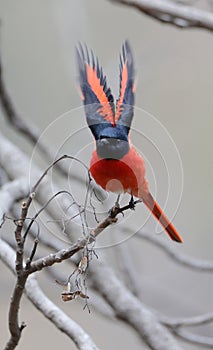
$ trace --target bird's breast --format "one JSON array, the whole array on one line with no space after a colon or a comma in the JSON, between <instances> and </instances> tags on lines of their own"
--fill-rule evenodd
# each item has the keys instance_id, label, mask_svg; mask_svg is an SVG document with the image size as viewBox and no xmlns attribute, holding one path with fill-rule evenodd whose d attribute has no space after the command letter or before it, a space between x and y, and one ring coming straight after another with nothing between
<instances>
[{"instance_id":1,"label":"bird's breast","mask_svg":"<svg viewBox=\"0 0 213 350\"><path fill-rule=\"evenodd\" d=\"M90 171L93 177L98 184L103 188L108 191L119 193L126 192L132 193L137 197L139 197L139 190L143 185L145 177L145 164L143 159L133 146L131 146L129 152L122 158L118 160L116 159L104 159L99 157L96 151L93 152L90 164Z\"/></svg>"}]
</instances>

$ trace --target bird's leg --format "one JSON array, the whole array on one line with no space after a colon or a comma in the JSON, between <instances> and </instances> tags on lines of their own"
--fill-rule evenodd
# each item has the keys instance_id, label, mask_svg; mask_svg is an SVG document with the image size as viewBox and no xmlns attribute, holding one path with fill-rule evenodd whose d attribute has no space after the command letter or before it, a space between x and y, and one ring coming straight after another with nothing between
<instances>
[{"instance_id":1,"label":"bird's leg","mask_svg":"<svg viewBox=\"0 0 213 350\"><path fill-rule=\"evenodd\" d=\"M135 203L134 198L132 193L131 192L131 197L129 203L129 207L131 210L135 210Z\"/></svg>"}]
</instances>

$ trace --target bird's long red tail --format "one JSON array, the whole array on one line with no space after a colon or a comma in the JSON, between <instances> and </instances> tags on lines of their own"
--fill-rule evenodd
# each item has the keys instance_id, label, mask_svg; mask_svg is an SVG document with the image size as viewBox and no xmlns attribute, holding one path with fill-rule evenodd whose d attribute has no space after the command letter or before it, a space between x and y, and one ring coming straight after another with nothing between
<instances>
[{"instance_id":1,"label":"bird's long red tail","mask_svg":"<svg viewBox=\"0 0 213 350\"><path fill-rule=\"evenodd\" d=\"M150 193L148 193L143 199L142 197L143 202L152 213L155 217L160 223L172 240L176 241L177 242L183 242L183 240L174 226L169 220L166 216L163 211L158 204L154 199Z\"/></svg>"}]
</instances>

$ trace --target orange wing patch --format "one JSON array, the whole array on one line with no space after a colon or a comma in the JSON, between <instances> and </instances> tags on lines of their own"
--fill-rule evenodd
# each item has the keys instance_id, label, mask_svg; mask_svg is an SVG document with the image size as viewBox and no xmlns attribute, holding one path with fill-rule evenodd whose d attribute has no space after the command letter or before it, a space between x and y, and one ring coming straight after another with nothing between
<instances>
[{"instance_id":1,"label":"orange wing patch","mask_svg":"<svg viewBox=\"0 0 213 350\"><path fill-rule=\"evenodd\" d=\"M102 117L107 121L112 122L110 123L114 124L114 116L113 112L112 107L106 94L104 90L104 85L101 84L101 78L98 77L96 67L93 68L90 64L86 63L87 80L93 92L94 92L98 99L101 105L99 109L99 112Z\"/></svg>"},{"instance_id":2,"label":"orange wing patch","mask_svg":"<svg viewBox=\"0 0 213 350\"><path fill-rule=\"evenodd\" d=\"M79 70L79 82L81 90L81 96L85 106L94 105L98 106L95 117L91 115L87 115L89 122L91 118L93 122L100 123L104 122L108 122L114 125L114 100L110 88L108 88L106 81L106 77L103 73L103 71L99 64L98 59L94 57L93 52L88 50L87 46L79 44L79 45L76 51ZM91 108L89 114L94 112Z\"/></svg>"},{"instance_id":3,"label":"orange wing patch","mask_svg":"<svg viewBox=\"0 0 213 350\"><path fill-rule=\"evenodd\" d=\"M116 106L115 123L120 123L124 122L124 124L130 127L133 116L134 97L135 91L135 77L134 64L132 52L128 41L125 41L124 46L123 44L122 51L120 57L120 89L119 98L117 101Z\"/></svg>"},{"instance_id":4,"label":"orange wing patch","mask_svg":"<svg viewBox=\"0 0 213 350\"><path fill-rule=\"evenodd\" d=\"M125 91L128 79L128 77L127 64L125 63L122 68L122 71L120 75L120 92L119 99L117 101L116 108L115 123L117 122L121 115L122 111L122 105L124 98Z\"/></svg>"}]
</instances>

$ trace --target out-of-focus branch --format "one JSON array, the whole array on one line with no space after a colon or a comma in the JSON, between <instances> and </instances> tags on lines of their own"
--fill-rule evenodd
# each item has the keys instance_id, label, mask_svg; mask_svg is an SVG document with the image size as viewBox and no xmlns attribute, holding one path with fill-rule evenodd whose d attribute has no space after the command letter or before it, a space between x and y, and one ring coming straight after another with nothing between
<instances>
[{"instance_id":1,"label":"out-of-focus branch","mask_svg":"<svg viewBox=\"0 0 213 350\"><path fill-rule=\"evenodd\" d=\"M153 313L130 292L110 268L107 264L105 264L102 259L98 264L90 263L90 269L92 273L91 277L97 290L111 306L113 309L117 318L122 320L131 326L141 337L152 350L172 350L181 349L172 335L167 328L160 324L160 323Z\"/></svg>"},{"instance_id":2,"label":"out-of-focus branch","mask_svg":"<svg viewBox=\"0 0 213 350\"><path fill-rule=\"evenodd\" d=\"M140 307L140 303L131 293L126 290L124 285L112 284L117 280L112 271L107 271L111 273L109 286L111 289L111 296L107 296L107 300L113 307L118 317L127 321L134 328L135 328L142 337L152 349L165 349L173 350L179 349L179 347L172 336L155 318L156 317L143 306L141 312L138 313L138 307ZM26 268L25 273L29 274L39 270L45 267L68 258L84 247L84 246L90 242L90 237L96 237L109 225L116 221L116 216L123 211L129 209L128 205L122 208L116 207L112 209L108 217L103 221L91 232L91 236L81 239L75 244L68 248L33 262ZM96 273L96 284L99 279L99 284L101 284L102 279L100 275ZM119 308L117 304L117 292L119 299L122 295L121 305ZM36 184L40 183L40 187L44 180L43 174L38 177L43 180L41 181L37 180ZM127 317L126 308L131 309L130 316ZM7 163L7 171L12 170L9 165ZM14 151L14 147L10 144L10 149ZM115 304L111 301L116 297ZM37 185L32 188L35 190ZM134 313L138 316L133 317ZM28 204L24 207L28 208ZM103 270L103 276L105 272ZM45 176L46 172L44 172ZM23 219L22 224L23 226Z\"/></svg>"},{"instance_id":3,"label":"out-of-focus branch","mask_svg":"<svg viewBox=\"0 0 213 350\"><path fill-rule=\"evenodd\" d=\"M167 349L171 350L180 348L175 341L171 334L161 323L154 313L152 312L135 297L128 290L117 278L112 270L105 264L99 262L99 264L91 264L90 266L92 274L91 275L94 280L99 292L109 304L117 317L123 320L136 330L150 347L152 349ZM90 236L88 237L84 237L73 245L56 253L29 263L27 274L32 273L37 270L68 258L87 245L90 241ZM10 177L15 178L18 173L14 173L14 164L8 164L13 161L13 157L17 155L21 165L23 160L25 165L27 164L26 157L16 149L16 147L7 141L7 154L1 153L1 160L10 176ZM91 237L96 236L102 232L109 225L116 221L116 216L123 211L129 209L129 205L122 208L116 207L110 212L109 216L96 227L91 233ZM40 171L36 171L36 174L40 173L39 179L42 179L39 189L43 188L42 184L45 182L45 191L48 187L48 181L45 181L46 170L42 175ZM19 176L23 175L27 170L26 166L25 169L19 170ZM6 158L6 154L9 155L10 162L8 162L8 158ZM2 144L4 144L4 139L0 138ZM40 180L36 179L38 185ZM44 197L47 199L50 195ZM178 331L176 327L174 331ZM35 170L32 167L32 172ZM38 196L40 191L38 189ZM36 177L34 173L34 178Z\"/></svg>"},{"instance_id":4,"label":"out-of-focus branch","mask_svg":"<svg viewBox=\"0 0 213 350\"><path fill-rule=\"evenodd\" d=\"M157 313L158 318L162 323L166 325L171 329L174 334L190 343L198 344L204 346L211 347L212 349L213 343L213 337L209 337L196 334L189 331L184 328L187 327L194 327L207 324L213 322L213 313L208 313L192 317L178 318L173 318L159 314Z\"/></svg>"},{"instance_id":5,"label":"out-of-focus branch","mask_svg":"<svg viewBox=\"0 0 213 350\"><path fill-rule=\"evenodd\" d=\"M22 134L30 141L35 144L48 161L52 162L55 158L57 154L56 149L55 151L51 148L40 138L41 132L38 127L33 124L32 120L29 122L21 117L17 112L7 90L4 80L3 73L1 58L0 56L0 102L4 115L6 119L12 126L16 130ZM66 175L69 173L69 169L66 163L57 163L57 167Z\"/></svg>"},{"instance_id":6,"label":"out-of-focus branch","mask_svg":"<svg viewBox=\"0 0 213 350\"><path fill-rule=\"evenodd\" d=\"M178 318L174 318L162 315L157 312L154 309L153 312L156 315L159 322L167 326L178 336L190 342L191 338L192 342L204 345L212 345L212 338L205 337L196 335L182 329L185 327L197 326L201 325L206 324L213 322L213 313L204 314L192 317ZM94 305L95 308L105 316L112 318L116 316L116 311L113 307L106 304L107 300L106 301L105 295L102 294L102 296L96 292L93 299L93 282L95 281L90 281L92 284L90 290L90 304ZM54 249L57 249L57 242L50 241L47 245ZM125 267L124 275L131 273L130 270L126 271L126 267L129 270L130 266ZM61 275L53 275L56 280L61 280ZM138 294L139 290L137 285L136 288L131 292ZM154 237L154 241L157 246L158 244L158 238ZM120 257L119 255L119 259L125 260L126 256ZM109 284L107 277L105 277L105 282ZM147 237L150 237L152 235L147 233ZM115 272L111 271L111 275Z\"/></svg>"},{"instance_id":7,"label":"out-of-focus branch","mask_svg":"<svg viewBox=\"0 0 213 350\"><path fill-rule=\"evenodd\" d=\"M98 292L93 289L92 285L88 279L89 293L89 302L90 306L100 313L108 318L112 319L115 317L113 309L110 306ZM59 251L65 247L65 243L60 240L55 236L52 240L52 235L48 232L42 232L39 238L39 246L43 245L43 246L54 251ZM52 267L45 270L51 277L51 279L64 282L67 281L67 274L60 271L52 266ZM12 208L12 213L15 217L19 217L20 204L15 203ZM36 239L38 235L38 231L36 226L32 226L30 230L30 237ZM7 235L4 239L5 239L7 243L15 249L17 248L14 241L11 237ZM76 266L72 258L71 265L73 269L78 267L79 260L76 255L75 261L76 259ZM25 256L30 256L31 250L29 245L25 247ZM41 256L38 257L41 258Z\"/></svg>"},{"instance_id":8,"label":"out-of-focus branch","mask_svg":"<svg viewBox=\"0 0 213 350\"><path fill-rule=\"evenodd\" d=\"M23 178L27 178L28 180L26 185L28 186L27 188L29 191L30 181L31 179L34 184L39 177L41 173L40 169L35 166L37 165L32 165L31 169L30 159L26 156L24 152L22 151L16 146L7 138L2 134L0 132L0 163L3 168L11 181Z\"/></svg>"},{"instance_id":9,"label":"out-of-focus branch","mask_svg":"<svg viewBox=\"0 0 213 350\"><path fill-rule=\"evenodd\" d=\"M116 207L115 206L106 219L99 223L95 229L91 231L91 236L89 237L84 237L76 243L67 249L63 249L55 254L42 259L43 260L35 261L31 264L30 273L34 272L41 269L46 266L50 266L56 262L60 262L70 257L78 251L84 248L91 238L94 239L107 227L111 224L117 221L116 216L131 207L128 205L122 208ZM0 162L3 166L7 172L10 178L22 177L29 172L30 166L30 162L26 155L22 152L14 145L2 135L0 135ZM31 170L32 178L36 184L32 188L31 192L36 191L39 183L38 193L36 193L36 198L40 201L42 205L45 205L48 197L49 199L52 195L52 190L51 185L46 177L47 170L51 169L52 164L42 175L40 170L33 165L32 164ZM63 203L62 201L61 205L66 209L68 205L67 206L67 202ZM18 159L19 165L17 170L16 163ZM61 159L65 158L69 158L69 156L62 156ZM31 193L27 201L31 201ZM53 164L59 161L56 160ZM53 216L54 218L54 211Z\"/></svg>"},{"instance_id":10,"label":"out-of-focus branch","mask_svg":"<svg viewBox=\"0 0 213 350\"><path fill-rule=\"evenodd\" d=\"M201 325L213 322L213 313L211 312L212 313L208 313L201 315L195 316L190 318L190 317L181 318L177 318L171 319L173 318L167 318L169 319L162 322L167 325L174 328L183 327L188 327Z\"/></svg>"},{"instance_id":11,"label":"out-of-focus branch","mask_svg":"<svg viewBox=\"0 0 213 350\"><path fill-rule=\"evenodd\" d=\"M89 244L93 242L96 237L107 227L111 224L117 221L117 215L130 208L130 204L121 208L118 206L113 207L106 219L104 220L93 230L85 238L85 236L77 241L77 243L66 249L63 249L55 253L50 254L47 256L32 262L32 260L35 254L38 242L37 239L30 255L30 259L27 260L26 265L23 262L25 240L36 215L32 218L24 234L22 233L31 203L48 172L55 164L64 159L73 157L63 156L51 164L39 177L32 187L29 195L26 200L22 204L22 208L20 217L17 221L17 227L16 225L15 235L17 247L16 252L16 262L15 267L17 278L11 301L9 313L9 321L10 337L4 350L10 350L15 349L20 339L22 331L25 326L23 323L19 326L19 319L18 321L20 303L28 277L32 273L62 261L68 259ZM45 209L49 205L50 201L47 201L47 206L45 203L44 207ZM55 198L54 194L51 198ZM10 146L7 148L13 147L7 143Z\"/></svg>"},{"instance_id":12,"label":"out-of-focus branch","mask_svg":"<svg viewBox=\"0 0 213 350\"><path fill-rule=\"evenodd\" d=\"M94 343L90 336L73 320L70 318L60 309L51 301L47 297L42 291L38 284L38 283L34 275L31 275L27 281L26 286L26 294L28 297L36 307L36 308L40 310L44 316L48 318L51 322L55 324L56 327L70 337L75 343L78 349L83 350L98 350L98 347Z\"/></svg>"},{"instance_id":13,"label":"out-of-focus branch","mask_svg":"<svg viewBox=\"0 0 213 350\"><path fill-rule=\"evenodd\" d=\"M11 180L18 180L21 178L28 178L26 185L27 194L32 186L41 176L42 172L35 164L31 164L30 159L15 145L3 135L0 132L0 163ZM37 192L36 199L42 207L47 202L47 198L51 198L54 190L55 194L61 190L56 186L52 184L50 177L46 176L42 181ZM70 199L65 196L60 200L60 204L64 211L71 216L75 215L78 212L75 206L70 207ZM47 209L51 211L53 217L57 218L58 213L58 207L50 204ZM81 226L81 221L76 216L75 222L78 222ZM66 209L69 208L69 210Z\"/></svg>"},{"instance_id":14,"label":"out-of-focus branch","mask_svg":"<svg viewBox=\"0 0 213 350\"><path fill-rule=\"evenodd\" d=\"M53 264L61 262L68 259L75 254L91 243L93 243L98 235L105 229L110 225L117 222L117 215L131 208L131 204L121 207L116 205L110 210L109 215L90 232L86 237L84 236L81 238L74 244L67 248L63 248L63 249L55 253L50 254L45 257L41 258L30 263L27 267L26 273L30 274L34 272L39 271L48 266L52 266ZM134 203L135 205L140 201L135 201ZM21 218L23 225L25 220ZM40 178L41 179L43 178L43 174ZM32 188L35 189L35 186Z\"/></svg>"},{"instance_id":15,"label":"out-of-focus branch","mask_svg":"<svg viewBox=\"0 0 213 350\"><path fill-rule=\"evenodd\" d=\"M29 124L27 121L23 121L21 117L16 113L15 109L8 93L5 86L3 76L1 60L0 61L0 100L2 109L6 116L8 121L19 131L23 133L26 136L32 141L36 143L39 139L40 134L38 129L34 126L33 126L31 120ZM45 148L43 150L45 153Z\"/></svg>"},{"instance_id":16,"label":"out-of-focus branch","mask_svg":"<svg viewBox=\"0 0 213 350\"><path fill-rule=\"evenodd\" d=\"M190 6L185 5L182 3L166 0L109 0L113 3L124 5L134 8L145 14L158 20L162 22L171 24L176 26L180 28L201 28L213 31L213 14L209 12Z\"/></svg>"},{"instance_id":17,"label":"out-of-focus branch","mask_svg":"<svg viewBox=\"0 0 213 350\"><path fill-rule=\"evenodd\" d=\"M193 343L199 345L208 347L212 349L213 345L213 338L207 337L208 336L203 336L192 333L189 332L184 329L180 328L178 328L174 330L174 333L181 338L188 342L192 344Z\"/></svg>"},{"instance_id":18,"label":"out-of-focus branch","mask_svg":"<svg viewBox=\"0 0 213 350\"><path fill-rule=\"evenodd\" d=\"M148 241L161 249L171 258L178 263L188 268L203 272L212 272L213 270L213 262L190 257L181 253L177 250L174 250L172 246L168 244L160 238L157 237L152 234L140 231L139 230L136 234L136 238L144 239Z\"/></svg>"},{"instance_id":19,"label":"out-of-focus branch","mask_svg":"<svg viewBox=\"0 0 213 350\"><path fill-rule=\"evenodd\" d=\"M25 177L21 177L21 178L7 183L1 187L0 194L0 226L2 225L4 217L4 214L9 212L12 206L16 201L25 197L26 197L29 192L29 187L28 180L27 176Z\"/></svg>"},{"instance_id":20,"label":"out-of-focus branch","mask_svg":"<svg viewBox=\"0 0 213 350\"><path fill-rule=\"evenodd\" d=\"M66 334L69 338L73 340L79 350L98 350L97 346L94 343L88 334L75 322L66 315L66 314L47 298L40 288L36 279L34 275L31 275L28 280L25 286L25 292L27 296L36 307L38 309L59 329ZM15 267L14 263L15 259L15 252L7 243L0 239L0 257L13 273L15 273Z\"/></svg>"},{"instance_id":21,"label":"out-of-focus branch","mask_svg":"<svg viewBox=\"0 0 213 350\"><path fill-rule=\"evenodd\" d=\"M128 244L125 242L120 244L115 247L114 246L115 251L115 255L118 268L121 275L122 279L127 287L131 290L132 293L140 299L142 295L141 284L139 280L138 275L136 271L132 257L133 253L131 249L131 245L129 246L130 242L128 240Z\"/></svg>"},{"instance_id":22,"label":"out-of-focus branch","mask_svg":"<svg viewBox=\"0 0 213 350\"><path fill-rule=\"evenodd\" d=\"M0 166L0 186L2 187L5 183L9 181L8 177L4 169Z\"/></svg>"}]
</instances>

